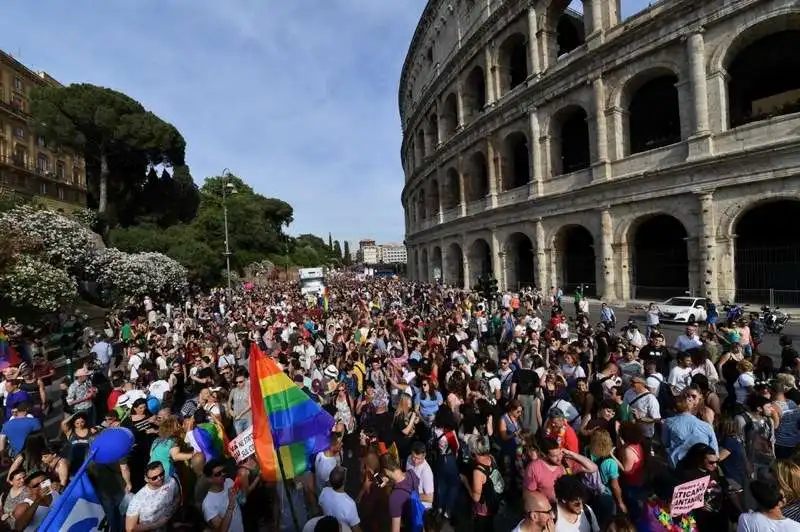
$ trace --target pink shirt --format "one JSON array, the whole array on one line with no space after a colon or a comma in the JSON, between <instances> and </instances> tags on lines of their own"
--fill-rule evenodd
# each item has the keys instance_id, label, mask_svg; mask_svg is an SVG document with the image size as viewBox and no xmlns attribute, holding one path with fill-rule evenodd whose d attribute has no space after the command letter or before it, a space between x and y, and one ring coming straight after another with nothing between
<instances>
[{"instance_id":1,"label":"pink shirt","mask_svg":"<svg viewBox=\"0 0 800 532\"><path fill-rule=\"evenodd\" d=\"M567 472L563 466L558 466L553 468L542 459L537 459L528 464L526 468L523 480L524 489L530 491L538 491L544 495L550 502L555 501L554 485L556 480Z\"/></svg>"}]
</instances>

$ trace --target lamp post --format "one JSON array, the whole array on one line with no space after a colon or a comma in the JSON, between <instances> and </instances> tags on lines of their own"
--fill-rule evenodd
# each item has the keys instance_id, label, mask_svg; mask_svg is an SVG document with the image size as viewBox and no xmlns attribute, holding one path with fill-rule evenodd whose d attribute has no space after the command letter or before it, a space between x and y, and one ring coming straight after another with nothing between
<instances>
[{"instance_id":1,"label":"lamp post","mask_svg":"<svg viewBox=\"0 0 800 532\"><path fill-rule=\"evenodd\" d=\"M232 287L230 261L231 251L230 253L229 239L227 199L229 193L228 189L231 188L230 193L234 192L232 183L229 182L231 175L229 169L224 168L222 178L222 201L224 222L225 244L225 249L224 253L226 260L227 288L227 293L226 298L229 310L232 305Z\"/></svg>"}]
</instances>

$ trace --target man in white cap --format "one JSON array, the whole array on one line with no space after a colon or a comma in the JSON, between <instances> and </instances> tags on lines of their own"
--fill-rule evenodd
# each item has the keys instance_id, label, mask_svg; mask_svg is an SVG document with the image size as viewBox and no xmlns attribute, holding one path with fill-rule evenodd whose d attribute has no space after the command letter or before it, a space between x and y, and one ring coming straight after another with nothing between
<instances>
[{"instance_id":1,"label":"man in white cap","mask_svg":"<svg viewBox=\"0 0 800 532\"><path fill-rule=\"evenodd\" d=\"M74 413L84 412L87 416L87 420L88 426L95 426L93 402L96 392L88 380L90 373L85 367L81 367L75 373L75 381L70 384L67 393L67 404L72 407Z\"/></svg>"}]
</instances>

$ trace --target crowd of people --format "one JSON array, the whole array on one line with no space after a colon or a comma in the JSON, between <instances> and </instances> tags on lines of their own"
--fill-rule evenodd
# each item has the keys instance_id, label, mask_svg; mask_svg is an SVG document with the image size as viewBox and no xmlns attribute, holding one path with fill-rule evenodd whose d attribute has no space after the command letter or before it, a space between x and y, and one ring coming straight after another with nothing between
<instances>
[{"instance_id":1,"label":"crowd of people","mask_svg":"<svg viewBox=\"0 0 800 532\"><path fill-rule=\"evenodd\" d=\"M646 308L642 330L634 321L618 325L613 309L603 303L594 317L580 292L572 309L562 306L562 291L528 289L487 300L472 291L392 279L368 279L336 273L329 277L327 302L301 295L296 283L271 281L235 291L231 302L224 291L194 294L179 303L145 298L110 314L104 327L91 336L90 358L61 389L62 418L58 436L43 429L55 408L47 398L54 370L40 351L5 370L0 389L4 402L0 447L8 473L1 500L3 528L34 532L84 461L95 435L110 427L127 427L136 438L132 451L120 464L90 464L88 470L112 531L176 530L385 531L496 530L565 532L634 531L800 531L800 459L794 454L800 439L800 358L789 337L781 337L781 364L759 350L765 331L757 316L729 323L689 324L675 342L666 343L655 307ZM254 345L273 358L300 388L335 418L329 449L310 458L308 472L285 482L264 482L255 455L233 458L225 443L249 431L252 421L248 357ZM675 486L710 476L701 506L676 516L671 509Z\"/></svg>"}]
</instances>

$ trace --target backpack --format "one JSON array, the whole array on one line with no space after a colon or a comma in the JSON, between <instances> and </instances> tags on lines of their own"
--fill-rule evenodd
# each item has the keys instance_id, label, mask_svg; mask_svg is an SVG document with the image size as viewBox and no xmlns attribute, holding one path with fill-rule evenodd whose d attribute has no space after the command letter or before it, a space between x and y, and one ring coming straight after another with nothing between
<instances>
[{"instance_id":1,"label":"backpack","mask_svg":"<svg viewBox=\"0 0 800 532\"><path fill-rule=\"evenodd\" d=\"M410 495L405 510L407 521L405 522L406 528L409 532L423 532L424 528L424 515L426 510L419 496L418 490L407 490L400 488L401 490L406 492Z\"/></svg>"},{"instance_id":2,"label":"backpack","mask_svg":"<svg viewBox=\"0 0 800 532\"><path fill-rule=\"evenodd\" d=\"M496 399L495 395L491 390L490 379L494 377L494 374L492 377L488 377L484 374L479 382L479 389L480 393L484 395L489 403L494 405L496 403Z\"/></svg>"},{"instance_id":3,"label":"backpack","mask_svg":"<svg viewBox=\"0 0 800 532\"><path fill-rule=\"evenodd\" d=\"M660 382L656 398L660 406L662 417L666 417L666 414L675 410L675 397L669 385L664 380L656 378Z\"/></svg>"},{"instance_id":4,"label":"backpack","mask_svg":"<svg viewBox=\"0 0 800 532\"><path fill-rule=\"evenodd\" d=\"M487 478L481 494L481 502L485 503L491 515L496 514L499 510L502 500L505 488L504 478L492 459L491 466L478 465L476 468L484 474Z\"/></svg>"},{"instance_id":5,"label":"backpack","mask_svg":"<svg viewBox=\"0 0 800 532\"><path fill-rule=\"evenodd\" d=\"M598 466L598 470L591 473L583 473L582 482L591 497L597 497L603 495L606 491L605 484L603 483L602 476L600 472L600 465L610 458L604 458Z\"/></svg>"},{"instance_id":6,"label":"backpack","mask_svg":"<svg viewBox=\"0 0 800 532\"><path fill-rule=\"evenodd\" d=\"M604 397L603 383L612 378L609 376L605 376L600 379L594 378L590 384L589 389L590 393L594 396L596 402L602 401Z\"/></svg>"},{"instance_id":7,"label":"backpack","mask_svg":"<svg viewBox=\"0 0 800 532\"><path fill-rule=\"evenodd\" d=\"M510 399L511 387L515 371L510 371L501 381L501 396L505 399Z\"/></svg>"}]
</instances>

